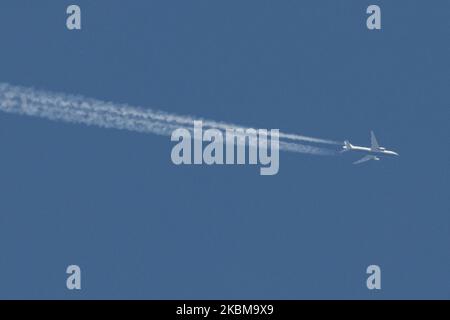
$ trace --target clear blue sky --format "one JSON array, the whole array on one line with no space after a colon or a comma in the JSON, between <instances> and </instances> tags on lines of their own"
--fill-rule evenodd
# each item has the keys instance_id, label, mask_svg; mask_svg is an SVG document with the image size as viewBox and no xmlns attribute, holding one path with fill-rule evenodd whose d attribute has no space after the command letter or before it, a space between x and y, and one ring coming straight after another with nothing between
<instances>
[{"instance_id":1,"label":"clear blue sky","mask_svg":"<svg viewBox=\"0 0 450 320\"><path fill-rule=\"evenodd\" d=\"M381 144L400 152L400 157L353 167L351 155L331 158L281 152L279 175L263 178L254 166L173 166L169 156L173 144L165 137L54 122L0 113L0 298L288 298L450 298L449 112L450 100L450 5L449 1L291 1L206 1L46 1L3 0L0 5L0 82L70 93L252 126L339 140L350 139L353 143L367 145L372 128ZM82 8L82 32L70 32L65 29L65 8L75 2ZM82 291L70 293L65 286L65 267L77 263L82 268ZM367 291L365 269L370 264L379 264L382 270L382 291ZM368 31L365 25L367 5L378 4L382 10L382 31Z\"/></svg>"}]
</instances>

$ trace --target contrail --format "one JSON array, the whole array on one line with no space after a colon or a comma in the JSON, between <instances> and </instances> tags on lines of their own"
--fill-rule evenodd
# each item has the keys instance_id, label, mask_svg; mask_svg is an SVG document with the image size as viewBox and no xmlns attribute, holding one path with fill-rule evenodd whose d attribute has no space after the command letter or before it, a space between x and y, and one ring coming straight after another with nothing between
<instances>
[{"instance_id":1,"label":"contrail","mask_svg":"<svg viewBox=\"0 0 450 320\"><path fill-rule=\"evenodd\" d=\"M187 116L180 117L167 114L160 115L165 118L180 124L192 124L194 120L202 120L203 127L220 129L225 130L228 128L233 129L248 129L248 127L244 127L233 124L221 122L214 121L201 118L194 118ZM342 142L324 139L316 138L295 134L289 134L280 132L278 136L282 139L287 139L297 141L302 141L307 142L328 144L335 145L342 145Z\"/></svg>"},{"instance_id":2,"label":"contrail","mask_svg":"<svg viewBox=\"0 0 450 320\"><path fill-rule=\"evenodd\" d=\"M191 131L195 120L201 120L205 128L215 128L221 130L241 128L245 130L249 128L188 116L183 116L126 105L102 101L81 96L64 94L11 85L6 83L0 83L0 110L9 113L39 117L57 121L99 126L105 128L113 128L160 135L170 136L174 130L181 127ZM321 147L301 144L300 141L307 142L330 144L341 144L334 141L309 137L293 134L279 133L280 142L279 146L280 150L320 155L333 155L335 151ZM282 139L290 140L291 142L280 141Z\"/></svg>"}]
</instances>

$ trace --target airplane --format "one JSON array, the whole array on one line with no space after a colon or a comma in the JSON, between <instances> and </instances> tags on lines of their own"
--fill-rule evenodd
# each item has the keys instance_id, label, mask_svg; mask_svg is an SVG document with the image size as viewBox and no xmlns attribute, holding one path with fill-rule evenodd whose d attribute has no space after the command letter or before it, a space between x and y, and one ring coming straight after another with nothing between
<instances>
[{"instance_id":1,"label":"airplane","mask_svg":"<svg viewBox=\"0 0 450 320\"><path fill-rule=\"evenodd\" d=\"M395 152L379 146L377 140L373 131L371 131L371 148L366 147L356 146L352 145L348 140L344 141L344 145L341 152L353 151L367 153L364 157L352 163L357 164L371 160L380 160L379 156L399 156L399 154Z\"/></svg>"}]
</instances>

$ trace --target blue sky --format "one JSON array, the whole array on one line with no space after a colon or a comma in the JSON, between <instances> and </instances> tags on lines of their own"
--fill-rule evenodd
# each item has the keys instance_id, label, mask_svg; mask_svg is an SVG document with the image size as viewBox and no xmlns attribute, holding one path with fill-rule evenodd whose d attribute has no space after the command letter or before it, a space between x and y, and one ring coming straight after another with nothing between
<instances>
[{"instance_id":1,"label":"blue sky","mask_svg":"<svg viewBox=\"0 0 450 320\"><path fill-rule=\"evenodd\" d=\"M245 125L338 140L350 139L354 144L369 145L369 131L374 129L380 144L400 152L400 157L353 167L353 156L323 157L281 152L279 174L262 177L254 166L174 166L169 158L173 143L166 137L55 122L0 113L0 298L136 298L140 299L201 298L307 299L312 298L450 298L449 137L450 33L449 4L443 1L432 5L425 1L191 1L75 1L82 9L82 30L73 32L65 29L65 8L74 1L5 1L0 3L0 82L68 93ZM82 291L67 291L65 270L68 264L79 264L82 270ZM365 269L370 264L380 265L382 272L382 291L367 291ZM365 26L367 5L379 4L382 11L382 31L369 31Z\"/></svg>"}]
</instances>

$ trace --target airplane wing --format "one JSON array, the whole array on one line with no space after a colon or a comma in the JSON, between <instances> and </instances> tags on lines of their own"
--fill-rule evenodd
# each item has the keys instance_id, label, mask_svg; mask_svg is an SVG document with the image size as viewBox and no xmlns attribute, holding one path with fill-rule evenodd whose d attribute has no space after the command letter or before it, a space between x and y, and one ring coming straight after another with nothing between
<instances>
[{"instance_id":1,"label":"airplane wing","mask_svg":"<svg viewBox=\"0 0 450 320\"><path fill-rule=\"evenodd\" d=\"M379 145L375 136L374 132L372 130L371 133L371 149L373 150L377 150L379 149Z\"/></svg>"},{"instance_id":2,"label":"airplane wing","mask_svg":"<svg viewBox=\"0 0 450 320\"><path fill-rule=\"evenodd\" d=\"M367 155L362 158L352 163L355 164L359 164L363 162L365 162L370 160L374 160L378 157L376 157L372 155Z\"/></svg>"}]
</instances>

